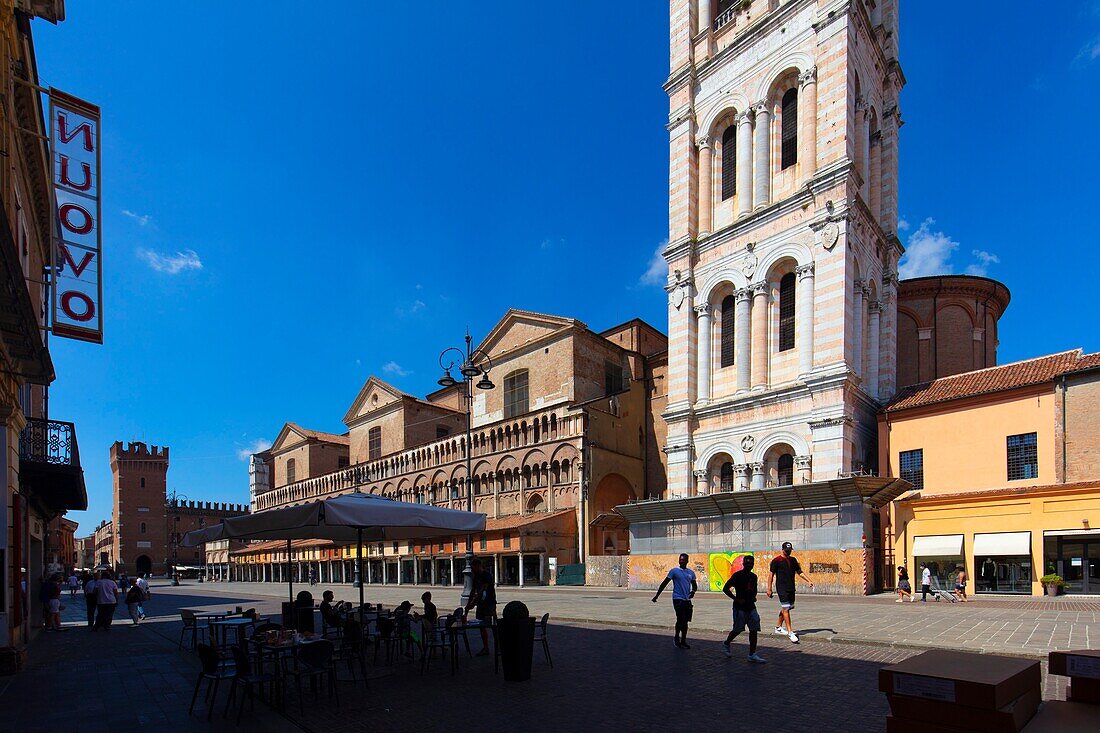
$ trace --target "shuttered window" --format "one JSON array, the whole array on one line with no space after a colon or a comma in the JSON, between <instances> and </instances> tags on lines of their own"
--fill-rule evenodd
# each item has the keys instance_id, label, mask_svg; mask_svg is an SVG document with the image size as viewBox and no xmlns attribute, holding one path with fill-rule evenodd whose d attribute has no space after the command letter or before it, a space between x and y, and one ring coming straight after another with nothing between
<instances>
[{"instance_id":1,"label":"shuttered window","mask_svg":"<svg viewBox=\"0 0 1100 733\"><path fill-rule=\"evenodd\" d=\"M721 163L722 185L722 200L728 200L736 194L736 125L731 125L723 132L721 153L722 159Z\"/></svg>"},{"instance_id":2,"label":"shuttered window","mask_svg":"<svg viewBox=\"0 0 1100 733\"><path fill-rule=\"evenodd\" d=\"M797 163L797 126L798 108L797 90L793 88L785 93L782 99L781 110L781 169L785 169Z\"/></svg>"},{"instance_id":3,"label":"shuttered window","mask_svg":"<svg viewBox=\"0 0 1100 733\"><path fill-rule=\"evenodd\" d=\"M779 305L779 351L786 351L794 348L795 344L795 273L789 273L781 278L780 284Z\"/></svg>"},{"instance_id":4,"label":"shuttered window","mask_svg":"<svg viewBox=\"0 0 1100 733\"><path fill-rule=\"evenodd\" d=\"M735 357L734 333L735 323L735 297L731 295L722 300L720 315L721 322L720 361L721 367L733 366Z\"/></svg>"}]
</instances>

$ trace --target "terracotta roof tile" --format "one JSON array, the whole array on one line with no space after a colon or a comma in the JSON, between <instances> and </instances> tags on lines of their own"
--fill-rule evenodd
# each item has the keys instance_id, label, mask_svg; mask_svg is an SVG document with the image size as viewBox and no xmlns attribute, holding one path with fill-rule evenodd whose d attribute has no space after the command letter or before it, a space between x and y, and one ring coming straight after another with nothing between
<instances>
[{"instance_id":1,"label":"terracotta roof tile","mask_svg":"<svg viewBox=\"0 0 1100 733\"><path fill-rule=\"evenodd\" d=\"M517 515L504 517L495 519L491 518L486 518L486 531L494 531L519 528L544 521L548 519L560 516L567 513L572 513L574 509L566 509L548 514L540 512L521 516Z\"/></svg>"},{"instance_id":2,"label":"terracotta roof tile","mask_svg":"<svg viewBox=\"0 0 1100 733\"><path fill-rule=\"evenodd\" d=\"M925 493L917 492L905 498L901 499L901 503L918 502L929 502L947 499L951 500L977 498L988 496L1017 495L1047 492L1059 490L1073 490L1085 488L1100 488L1100 481L1082 481L1070 483L1041 485L1037 486L1000 487L988 489L960 492L954 492L946 491L934 493Z\"/></svg>"},{"instance_id":3,"label":"terracotta roof tile","mask_svg":"<svg viewBox=\"0 0 1100 733\"><path fill-rule=\"evenodd\" d=\"M307 429L295 423L288 423L298 432L308 438L312 438L326 442L344 445L350 445L350 439L347 434L341 435Z\"/></svg>"},{"instance_id":4,"label":"terracotta roof tile","mask_svg":"<svg viewBox=\"0 0 1100 733\"><path fill-rule=\"evenodd\" d=\"M884 409L887 413L964 398L1050 382L1060 375L1077 369L1081 362L1100 356L1096 354L1083 356L1080 349L1068 351L1009 364L955 375L903 388Z\"/></svg>"}]
</instances>

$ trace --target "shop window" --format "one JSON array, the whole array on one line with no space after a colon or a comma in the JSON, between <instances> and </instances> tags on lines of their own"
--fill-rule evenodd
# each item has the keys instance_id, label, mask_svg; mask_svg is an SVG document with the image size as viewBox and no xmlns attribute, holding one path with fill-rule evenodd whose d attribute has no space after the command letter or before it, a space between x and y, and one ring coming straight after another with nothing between
<instances>
[{"instance_id":1,"label":"shop window","mask_svg":"<svg viewBox=\"0 0 1100 733\"><path fill-rule=\"evenodd\" d=\"M1032 479L1037 478L1038 471L1037 452L1037 434L1032 433L1007 436L1007 472L1009 481Z\"/></svg>"},{"instance_id":2,"label":"shop window","mask_svg":"<svg viewBox=\"0 0 1100 733\"><path fill-rule=\"evenodd\" d=\"M908 482L917 490L923 489L923 449L915 449L917 450L902 451L899 456L899 468L900 478Z\"/></svg>"}]
</instances>

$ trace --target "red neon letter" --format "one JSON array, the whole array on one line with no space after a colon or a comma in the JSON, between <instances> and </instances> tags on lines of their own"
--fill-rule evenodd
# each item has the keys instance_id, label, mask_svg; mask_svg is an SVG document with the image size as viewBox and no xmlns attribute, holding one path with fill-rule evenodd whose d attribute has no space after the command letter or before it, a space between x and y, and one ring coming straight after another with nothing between
<instances>
[{"instance_id":1,"label":"red neon letter","mask_svg":"<svg viewBox=\"0 0 1100 733\"><path fill-rule=\"evenodd\" d=\"M61 222L67 229L77 234L87 234L92 231L94 225L94 221L90 213L77 204L68 203L61 206L59 210L59 214ZM76 226L69 220L70 212L77 212L84 217L84 222L80 227Z\"/></svg>"},{"instance_id":2,"label":"red neon letter","mask_svg":"<svg viewBox=\"0 0 1100 733\"><path fill-rule=\"evenodd\" d=\"M59 131L60 143L67 143L79 134L83 134L83 145L86 151L93 152L92 139L92 132L90 124L86 122L81 124L70 134L67 128L68 122L66 113L59 109L57 118Z\"/></svg>"},{"instance_id":3,"label":"red neon letter","mask_svg":"<svg viewBox=\"0 0 1100 733\"><path fill-rule=\"evenodd\" d=\"M60 159L60 184L83 191L89 190L91 186L91 169L88 163L80 163L84 177L83 184L78 184L69 178L69 157L61 154Z\"/></svg>"},{"instance_id":4,"label":"red neon letter","mask_svg":"<svg viewBox=\"0 0 1100 733\"><path fill-rule=\"evenodd\" d=\"M72 271L75 277L80 278L82 274L94 257L94 253L89 251L84 252L81 262L77 264L72 257L70 250L64 243L60 243L63 266L67 265Z\"/></svg>"},{"instance_id":5,"label":"red neon letter","mask_svg":"<svg viewBox=\"0 0 1100 733\"><path fill-rule=\"evenodd\" d=\"M61 308L68 317L79 322L86 322L92 319L95 313L95 305L91 299L86 295L78 291L67 291L61 295ZM78 314L72 308L72 302L75 298L83 304L84 311Z\"/></svg>"}]
</instances>

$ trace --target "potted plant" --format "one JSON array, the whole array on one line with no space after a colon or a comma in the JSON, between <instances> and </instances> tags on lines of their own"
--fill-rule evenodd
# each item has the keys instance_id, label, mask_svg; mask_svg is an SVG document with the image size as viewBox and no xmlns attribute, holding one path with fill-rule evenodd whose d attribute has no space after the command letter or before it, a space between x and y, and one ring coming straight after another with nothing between
<instances>
[{"instance_id":1,"label":"potted plant","mask_svg":"<svg viewBox=\"0 0 1100 733\"><path fill-rule=\"evenodd\" d=\"M1064 581L1062 577L1056 574L1052 573L1042 577L1039 582L1044 586L1047 596L1057 596L1064 585Z\"/></svg>"}]
</instances>

